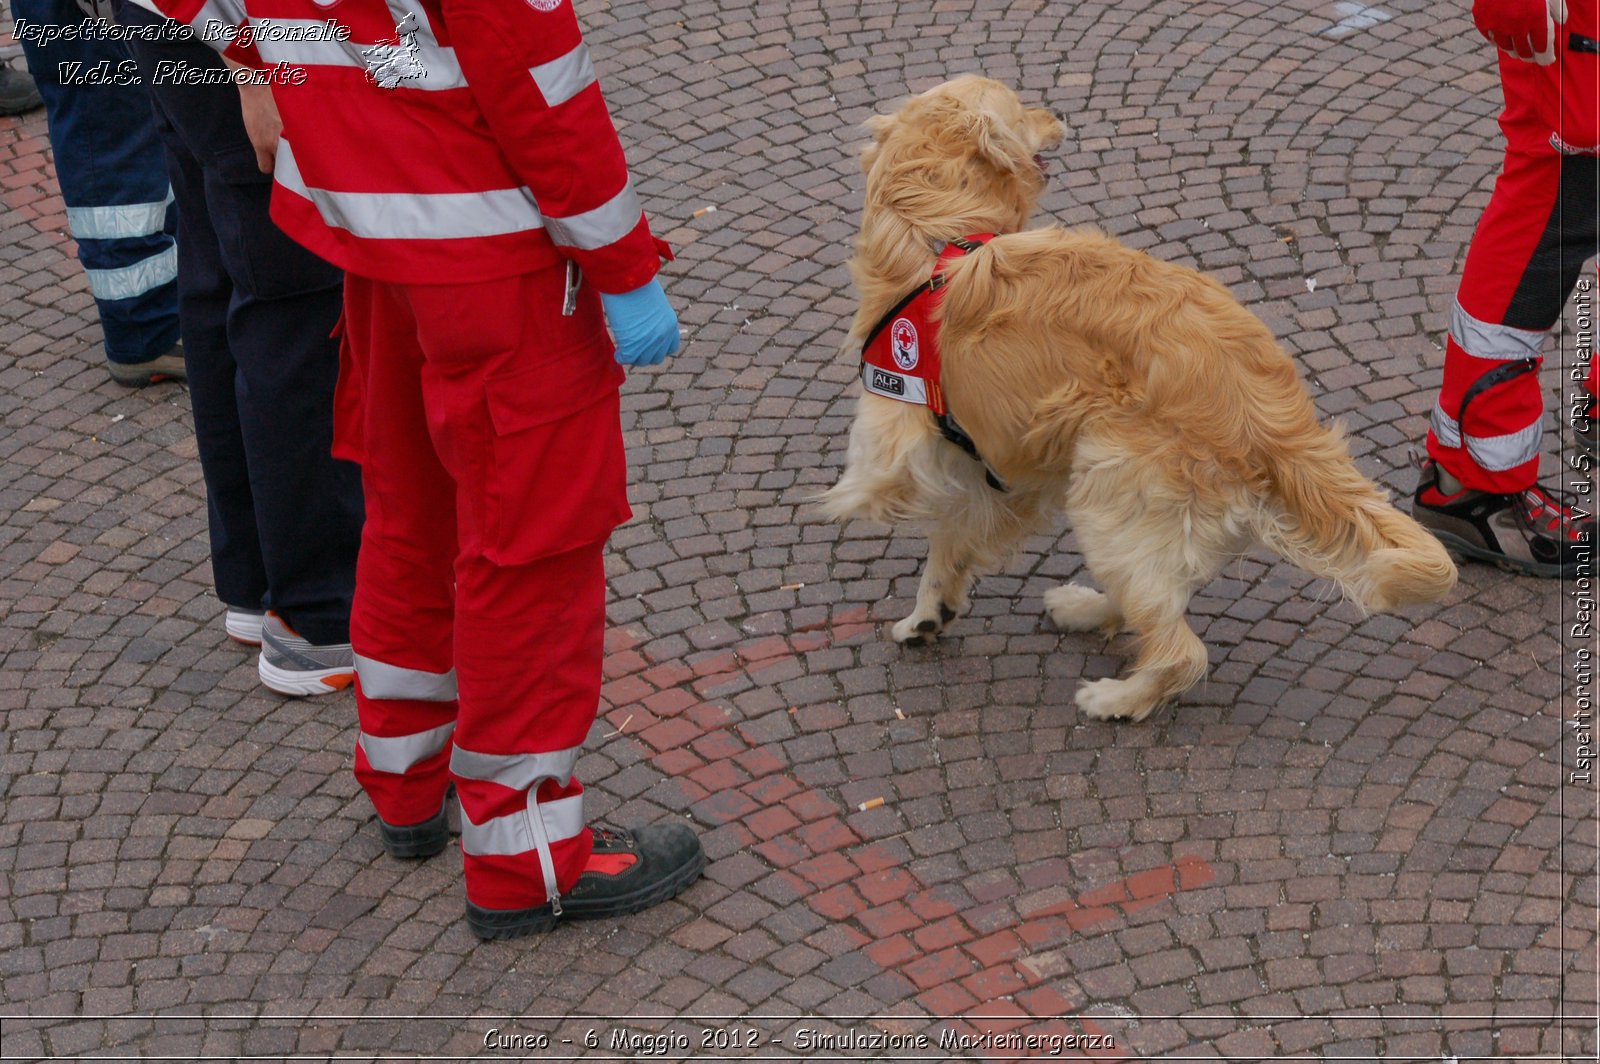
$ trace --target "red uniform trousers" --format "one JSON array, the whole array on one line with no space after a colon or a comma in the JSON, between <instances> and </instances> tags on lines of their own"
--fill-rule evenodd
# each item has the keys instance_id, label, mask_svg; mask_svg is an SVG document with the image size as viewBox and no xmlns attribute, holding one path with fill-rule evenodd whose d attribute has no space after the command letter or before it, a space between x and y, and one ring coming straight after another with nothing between
<instances>
[{"instance_id":1,"label":"red uniform trousers","mask_svg":"<svg viewBox=\"0 0 1600 1064\"><path fill-rule=\"evenodd\" d=\"M562 316L565 270L557 267L518 277L460 285L404 285L350 276L345 287L344 354L337 402L335 454L360 462L369 503L359 558L351 630L357 668L358 743L355 773L385 823L415 824L438 814L452 778L461 801L468 900L491 910L532 907L573 886L592 851L573 768L598 710L604 619L603 541L628 514L618 392L621 379L595 292L583 291L575 315Z\"/></svg>"},{"instance_id":2,"label":"red uniform trousers","mask_svg":"<svg viewBox=\"0 0 1600 1064\"><path fill-rule=\"evenodd\" d=\"M1451 319L1441 391L1432 414L1427 443L1430 456L1468 488L1497 493L1521 492L1536 483L1543 430L1544 399L1537 376L1545 334L1554 326L1577 283L1585 261L1596 255L1600 212L1600 156L1561 153L1550 141L1557 124L1577 143L1593 134L1597 92L1591 85L1582 95L1577 89L1593 81L1594 56L1571 53L1556 66L1541 67L1502 55L1500 61L1507 108L1500 122L1508 141L1505 164L1471 242ZM1592 363L1585 386L1590 396L1596 392L1595 367ZM1566 112L1553 109L1551 94L1559 95ZM1584 124L1576 117L1585 106L1592 116Z\"/></svg>"}]
</instances>

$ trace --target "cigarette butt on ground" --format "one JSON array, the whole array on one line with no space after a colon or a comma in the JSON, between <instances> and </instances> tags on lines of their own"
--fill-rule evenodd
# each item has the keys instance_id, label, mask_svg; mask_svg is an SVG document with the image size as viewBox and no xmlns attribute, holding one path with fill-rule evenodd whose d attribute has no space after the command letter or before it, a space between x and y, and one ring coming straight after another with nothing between
<instances>
[{"instance_id":1,"label":"cigarette butt on ground","mask_svg":"<svg viewBox=\"0 0 1600 1064\"><path fill-rule=\"evenodd\" d=\"M897 719L901 720L905 720L906 718L902 710L897 706L894 711Z\"/></svg>"},{"instance_id":2,"label":"cigarette butt on ground","mask_svg":"<svg viewBox=\"0 0 1600 1064\"><path fill-rule=\"evenodd\" d=\"M858 811L863 812L883 806L886 800L881 797L876 797L863 802L858 805Z\"/></svg>"},{"instance_id":3,"label":"cigarette butt on ground","mask_svg":"<svg viewBox=\"0 0 1600 1064\"><path fill-rule=\"evenodd\" d=\"M716 205L709 205L694 211L692 217L697 218L717 211Z\"/></svg>"},{"instance_id":4,"label":"cigarette butt on ground","mask_svg":"<svg viewBox=\"0 0 1600 1064\"><path fill-rule=\"evenodd\" d=\"M799 582L788 584L781 586L780 590L793 590L800 589L806 586L804 582Z\"/></svg>"}]
</instances>

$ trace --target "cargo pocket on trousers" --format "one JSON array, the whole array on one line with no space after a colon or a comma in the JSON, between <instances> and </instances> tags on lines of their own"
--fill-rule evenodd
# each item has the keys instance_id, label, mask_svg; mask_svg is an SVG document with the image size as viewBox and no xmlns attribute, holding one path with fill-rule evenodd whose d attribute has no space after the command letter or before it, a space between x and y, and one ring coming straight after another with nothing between
<instances>
[{"instance_id":1,"label":"cargo pocket on trousers","mask_svg":"<svg viewBox=\"0 0 1600 1064\"><path fill-rule=\"evenodd\" d=\"M585 344L533 367L491 377L485 381L487 404L493 431L493 468L488 471L484 557L498 565L524 564L600 540L631 515L626 498L626 463L621 432L619 388L624 376L603 346Z\"/></svg>"},{"instance_id":2,"label":"cargo pocket on trousers","mask_svg":"<svg viewBox=\"0 0 1600 1064\"><path fill-rule=\"evenodd\" d=\"M354 359L351 343L346 333L344 316L342 312L329 337L339 339L339 369L334 395L332 456L360 464L364 457L364 440L362 406L362 378L361 369Z\"/></svg>"},{"instance_id":3,"label":"cargo pocket on trousers","mask_svg":"<svg viewBox=\"0 0 1600 1064\"><path fill-rule=\"evenodd\" d=\"M1600 42L1575 32L1568 35L1567 47L1553 68L1546 68L1541 84L1541 113L1555 124L1555 134L1562 143L1556 146L1563 151L1584 154L1591 153L1600 148Z\"/></svg>"}]
</instances>

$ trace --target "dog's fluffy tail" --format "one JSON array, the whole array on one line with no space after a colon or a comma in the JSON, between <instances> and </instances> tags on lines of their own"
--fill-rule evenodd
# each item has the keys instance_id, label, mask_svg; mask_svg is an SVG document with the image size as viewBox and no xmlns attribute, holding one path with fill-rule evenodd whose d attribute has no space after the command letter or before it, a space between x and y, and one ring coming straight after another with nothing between
<instances>
[{"instance_id":1,"label":"dog's fluffy tail","mask_svg":"<svg viewBox=\"0 0 1600 1064\"><path fill-rule=\"evenodd\" d=\"M1274 495L1283 508L1263 523L1262 539L1288 559L1318 575L1334 580L1351 600L1368 612L1386 611L1406 604L1436 601L1447 594L1458 579L1455 566L1441 542L1388 502L1386 495L1357 471L1340 434L1316 424L1308 409L1309 426L1261 447Z\"/></svg>"}]
</instances>

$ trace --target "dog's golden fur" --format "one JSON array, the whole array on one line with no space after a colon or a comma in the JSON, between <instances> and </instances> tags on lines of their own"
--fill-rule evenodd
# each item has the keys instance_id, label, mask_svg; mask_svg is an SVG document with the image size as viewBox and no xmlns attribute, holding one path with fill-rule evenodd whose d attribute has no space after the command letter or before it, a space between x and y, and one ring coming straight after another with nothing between
<instances>
[{"instance_id":1,"label":"dog's golden fur","mask_svg":"<svg viewBox=\"0 0 1600 1064\"><path fill-rule=\"evenodd\" d=\"M1071 584L1048 592L1044 600L1055 623L1069 630L1132 628L1141 640L1137 662L1128 677L1084 683L1075 700L1091 718L1139 718L1203 678L1208 656L1183 618L1190 596L1256 542L1339 586L1347 597L1371 612L1442 598L1455 583L1456 570L1444 548L1357 471L1340 436L1321 424L1293 365L1266 327L1216 282L1190 269L1156 260L1099 234L1050 228L1021 232L1045 184L1036 153L1060 143L1062 127L1050 113L1025 107L1000 83L968 75L908 100L894 114L870 119L865 208L852 271L861 302L848 341L856 349L893 303L928 277L939 249L953 238L984 231L1004 234L949 266L942 307L943 382L951 411L1010 490L991 490L979 465L941 437L927 408L866 394L860 399L843 476L820 500L829 517L925 522L931 546L914 610L892 630L900 642L933 637L966 606L973 571L997 564L1022 538L1065 509L1089 570L1106 591Z\"/></svg>"}]
</instances>

